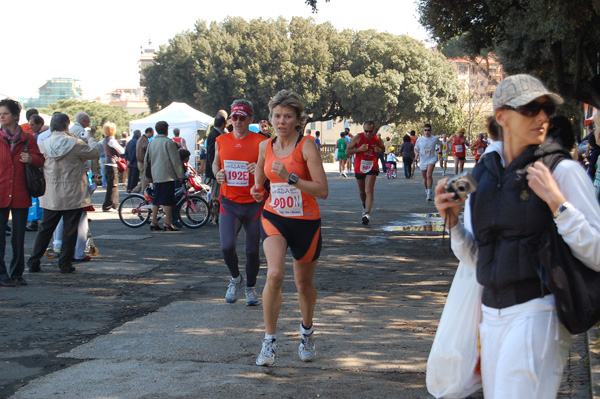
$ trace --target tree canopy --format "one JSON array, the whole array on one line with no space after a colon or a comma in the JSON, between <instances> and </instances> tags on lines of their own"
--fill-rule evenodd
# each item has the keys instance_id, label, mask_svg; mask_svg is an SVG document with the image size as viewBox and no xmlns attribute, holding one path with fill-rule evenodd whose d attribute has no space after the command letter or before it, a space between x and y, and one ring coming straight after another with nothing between
<instances>
[{"instance_id":1,"label":"tree canopy","mask_svg":"<svg viewBox=\"0 0 600 399\"><path fill-rule=\"evenodd\" d=\"M597 50L600 39L600 0L587 1L581 0L542 0L528 1L506 0L458 0L450 2L443 0L419 0L420 21L440 44L447 44L459 37L462 45L473 56L492 51L498 55L507 73L529 73L539 77L564 96L600 107L600 55Z\"/></svg>"},{"instance_id":2,"label":"tree canopy","mask_svg":"<svg viewBox=\"0 0 600 399\"><path fill-rule=\"evenodd\" d=\"M173 101L181 101L214 115L219 108L227 109L235 98L251 99L255 107L255 119L266 119L268 115L267 103L278 90L287 89L298 92L304 99L307 112L313 122L342 118L360 122L370 118L380 125L422 118L434 118L446 115L458 96L459 86L455 71L442 54L428 49L422 43L407 36L399 36L373 31L337 31L330 23L316 24L313 19L302 18L246 21L241 18L227 18L222 23L198 21L194 30L180 33L158 52L155 63L144 70L145 78L142 82L152 111L168 105Z\"/></svg>"}]
</instances>

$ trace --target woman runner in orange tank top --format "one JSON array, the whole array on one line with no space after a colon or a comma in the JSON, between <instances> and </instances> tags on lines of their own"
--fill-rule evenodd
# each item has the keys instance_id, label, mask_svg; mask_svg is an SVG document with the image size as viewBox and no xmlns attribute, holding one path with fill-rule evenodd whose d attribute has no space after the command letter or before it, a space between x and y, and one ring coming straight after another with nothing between
<instances>
[{"instance_id":1,"label":"woman runner in orange tank top","mask_svg":"<svg viewBox=\"0 0 600 399\"><path fill-rule=\"evenodd\" d=\"M313 330L313 317L317 294L313 281L321 246L320 215L316 198L326 199L328 195L328 186L319 151L315 142L302 136L306 118L301 100L297 94L283 89L269 102L270 120L278 136L261 143L255 173L255 183L250 192L257 201L263 201L265 193L263 186L266 177L271 180L271 193L266 202L261 221L264 253L268 264L267 279L263 293L263 309L266 334L256 364L262 366L272 366L275 361L276 345L276 327L281 305L281 289L285 273L285 262L288 245L292 251L294 274L302 316L299 356L302 361L313 361L316 355Z\"/></svg>"}]
</instances>

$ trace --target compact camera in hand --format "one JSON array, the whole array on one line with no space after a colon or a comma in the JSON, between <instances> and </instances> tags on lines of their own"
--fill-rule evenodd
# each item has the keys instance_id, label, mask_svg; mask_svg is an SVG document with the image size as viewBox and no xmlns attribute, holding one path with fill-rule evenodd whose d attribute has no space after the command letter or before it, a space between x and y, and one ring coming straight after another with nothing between
<instances>
[{"instance_id":1,"label":"compact camera in hand","mask_svg":"<svg viewBox=\"0 0 600 399\"><path fill-rule=\"evenodd\" d=\"M472 193L476 191L478 186L477 182L472 175L468 172L464 172L455 176L448 181L445 187L446 191L455 193L455 200L458 201Z\"/></svg>"}]
</instances>

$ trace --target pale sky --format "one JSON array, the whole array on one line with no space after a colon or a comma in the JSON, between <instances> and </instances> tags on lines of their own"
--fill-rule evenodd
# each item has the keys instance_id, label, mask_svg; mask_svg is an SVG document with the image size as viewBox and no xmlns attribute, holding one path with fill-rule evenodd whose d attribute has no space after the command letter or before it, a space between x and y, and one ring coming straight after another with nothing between
<instances>
[{"instance_id":1,"label":"pale sky","mask_svg":"<svg viewBox=\"0 0 600 399\"><path fill-rule=\"evenodd\" d=\"M196 20L221 21L228 16L240 16L248 20L260 18L275 19L281 16L289 20L292 16L313 17L318 24L329 21L339 30L346 29L361 30L370 29L397 34L407 34L418 40L426 40L428 35L419 22L414 0L332 0L328 3L319 0L319 13L313 14L303 0L227 0L223 1L207 0L106 0L100 1L48 0L30 0L26 2L3 2L0 12L2 19L1 28L4 33L4 47L0 77L0 94L15 97L38 97L38 89L50 79L59 77L80 79L84 97L91 99L118 88L139 87L138 62L141 48L151 39L155 48L168 42L177 33L193 29Z\"/></svg>"}]
</instances>

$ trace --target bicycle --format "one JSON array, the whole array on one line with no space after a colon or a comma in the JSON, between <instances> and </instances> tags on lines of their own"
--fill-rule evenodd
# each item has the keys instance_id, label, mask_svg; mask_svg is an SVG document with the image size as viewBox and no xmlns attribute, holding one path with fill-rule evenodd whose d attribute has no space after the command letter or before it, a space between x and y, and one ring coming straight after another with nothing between
<instances>
[{"instance_id":1,"label":"bicycle","mask_svg":"<svg viewBox=\"0 0 600 399\"><path fill-rule=\"evenodd\" d=\"M176 190L175 194L176 200L176 204L173 210L174 213L185 227L193 229L199 228L203 226L208 222L209 216L209 206L206 200L202 197L204 186L199 192L193 189L189 189L188 183L184 182L182 186ZM144 195L134 193L129 195L122 200L118 209L119 219L127 226L133 228L138 228L150 222L154 197L153 189L150 187L145 190ZM159 205L158 216L158 220L165 214Z\"/></svg>"},{"instance_id":2,"label":"bicycle","mask_svg":"<svg viewBox=\"0 0 600 399\"><path fill-rule=\"evenodd\" d=\"M388 162L386 165L387 169L386 175L388 179L393 178L394 180L397 176L397 170L394 164Z\"/></svg>"}]
</instances>

